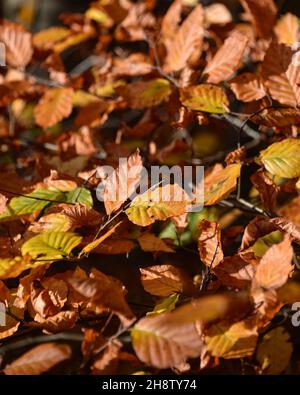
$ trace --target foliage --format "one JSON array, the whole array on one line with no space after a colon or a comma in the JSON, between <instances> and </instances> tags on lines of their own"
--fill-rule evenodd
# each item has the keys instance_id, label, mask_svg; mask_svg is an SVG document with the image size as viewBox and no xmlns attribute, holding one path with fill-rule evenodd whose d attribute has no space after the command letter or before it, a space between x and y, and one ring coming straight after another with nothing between
<instances>
[{"instance_id":1,"label":"foliage","mask_svg":"<svg viewBox=\"0 0 300 395\"><path fill-rule=\"evenodd\" d=\"M64 374L150 373L279 374L286 372L299 374L299 336L294 336L291 305L300 300L299 250L300 238L300 140L298 136L300 120L300 53L297 49L300 33L297 16L290 13L281 16L273 0L240 0L242 15L220 3L204 6L195 1L138 1L105 0L92 2L84 14L62 14L63 26L53 26L33 34L17 23L5 21L0 22L0 41L5 43L7 67L0 70L0 300L7 308L6 325L0 327L0 367L5 375L40 374L57 370ZM196 198L192 198L173 180L138 190L145 169L158 165L204 167L204 180L194 188ZM199 212L188 212L203 197L204 206ZM19 347L28 337L32 345L27 351ZM103 185L101 201L98 185ZM116 188L123 193L112 196Z\"/></svg>"}]
</instances>

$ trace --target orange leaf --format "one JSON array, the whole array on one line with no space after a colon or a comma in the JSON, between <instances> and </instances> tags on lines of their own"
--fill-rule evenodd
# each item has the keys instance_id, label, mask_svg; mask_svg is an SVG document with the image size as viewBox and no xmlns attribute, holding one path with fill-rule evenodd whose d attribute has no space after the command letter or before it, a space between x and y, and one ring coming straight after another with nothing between
<instances>
[{"instance_id":1,"label":"orange leaf","mask_svg":"<svg viewBox=\"0 0 300 395\"><path fill-rule=\"evenodd\" d=\"M203 24L204 18L202 5L198 4L181 25L171 40L167 41L167 50L168 52L165 63L165 69L167 72L178 71L185 67L190 57L195 53L200 57L201 53L204 33Z\"/></svg>"},{"instance_id":2,"label":"orange leaf","mask_svg":"<svg viewBox=\"0 0 300 395\"><path fill-rule=\"evenodd\" d=\"M222 260L224 256L222 249L221 240L221 233L220 228L217 222L208 221L204 219L199 223L200 235L198 241L198 248L201 260L206 266L210 268L214 268L219 265Z\"/></svg>"},{"instance_id":3,"label":"orange leaf","mask_svg":"<svg viewBox=\"0 0 300 395\"><path fill-rule=\"evenodd\" d=\"M245 102L249 102L262 99L266 94L265 87L264 89L263 83L260 77L252 73L243 73L230 81L230 87L236 96L238 100Z\"/></svg>"},{"instance_id":4,"label":"orange leaf","mask_svg":"<svg viewBox=\"0 0 300 395\"><path fill-rule=\"evenodd\" d=\"M52 88L47 91L42 97L37 105L34 110L35 119L37 124L45 129L55 125L62 120L70 115L72 111L72 106L73 88Z\"/></svg>"},{"instance_id":5,"label":"orange leaf","mask_svg":"<svg viewBox=\"0 0 300 395\"><path fill-rule=\"evenodd\" d=\"M278 288L285 284L287 280L293 269L292 260L293 254L293 250L290 239L286 236L282 242L278 244L271 246L263 256L256 270L255 279L258 285L266 289L273 289Z\"/></svg>"},{"instance_id":6,"label":"orange leaf","mask_svg":"<svg viewBox=\"0 0 300 395\"><path fill-rule=\"evenodd\" d=\"M47 343L45 344L39 345L33 348L29 351L24 354L13 362L4 368L4 373L7 375L37 375L45 372L50 369L57 364L71 357L71 349L68 345L64 344Z\"/></svg>"},{"instance_id":7,"label":"orange leaf","mask_svg":"<svg viewBox=\"0 0 300 395\"><path fill-rule=\"evenodd\" d=\"M239 31L234 31L225 41L221 48L217 52L211 61L207 65L202 74L208 75L207 82L210 83L217 84L222 81L228 79L238 68L248 43L248 39L245 35L238 32Z\"/></svg>"},{"instance_id":8,"label":"orange leaf","mask_svg":"<svg viewBox=\"0 0 300 395\"><path fill-rule=\"evenodd\" d=\"M0 28L0 42L4 43L6 50L6 58L9 65L13 67L20 68L24 68L31 60L33 53L32 42L32 38L31 33L27 32L21 25L12 23L5 20L3 24Z\"/></svg>"}]
</instances>

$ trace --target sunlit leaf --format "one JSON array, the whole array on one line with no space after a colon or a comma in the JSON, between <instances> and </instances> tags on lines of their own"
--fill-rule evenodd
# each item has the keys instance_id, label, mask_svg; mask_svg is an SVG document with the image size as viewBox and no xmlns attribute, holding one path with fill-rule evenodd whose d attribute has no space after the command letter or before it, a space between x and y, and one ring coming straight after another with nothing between
<instances>
[{"instance_id":1,"label":"sunlit leaf","mask_svg":"<svg viewBox=\"0 0 300 395\"><path fill-rule=\"evenodd\" d=\"M274 143L268 146L265 150L261 151L258 159L270 173L281 177L288 178L294 178L300 176L300 140L296 139L289 138L278 142Z\"/></svg>"},{"instance_id":2,"label":"sunlit leaf","mask_svg":"<svg viewBox=\"0 0 300 395\"><path fill-rule=\"evenodd\" d=\"M68 256L75 247L80 244L82 238L74 233L66 232L46 232L31 238L23 244L21 250L23 256L28 254L34 259L41 258L39 259L44 260L59 259Z\"/></svg>"},{"instance_id":3,"label":"sunlit leaf","mask_svg":"<svg viewBox=\"0 0 300 395\"><path fill-rule=\"evenodd\" d=\"M227 112L229 103L228 99L225 93L222 88L213 85L207 84L203 84L201 85L193 86L186 88L180 89L180 94L181 102L188 108L192 110L201 111L220 114Z\"/></svg>"}]
</instances>

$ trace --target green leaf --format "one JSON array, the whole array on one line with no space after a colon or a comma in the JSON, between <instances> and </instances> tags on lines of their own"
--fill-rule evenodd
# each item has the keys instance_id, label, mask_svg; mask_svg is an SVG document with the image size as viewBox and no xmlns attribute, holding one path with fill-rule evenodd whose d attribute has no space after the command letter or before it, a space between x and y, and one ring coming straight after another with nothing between
<instances>
[{"instance_id":1,"label":"green leaf","mask_svg":"<svg viewBox=\"0 0 300 395\"><path fill-rule=\"evenodd\" d=\"M79 187L71 191L66 194L66 201L69 203L78 203L83 204L89 207L93 207L93 201L91 193L88 189L81 187Z\"/></svg>"},{"instance_id":2,"label":"green leaf","mask_svg":"<svg viewBox=\"0 0 300 395\"><path fill-rule=\"evenodd\" d=\"M43 257L43 259L60 259L64 257L69 255L74 248L81 243L82 238L74 233L70 232L46 232L33 237L24 243L21 249L22 254L24 257L27 253L34 259L39 257Z\"/></svg>"},{"instance_id":3,"label":"green leaf","mask_svg":"<svg viewBox=\"0 0 300 395\"><path fill-rule=\"evenodd\" d=\"M23 196L17 197L12 198L7 206L6 210L0 215L0 220L12 219L11 217L23 215L28 215L41 210L48 205L52 203L48 201L58 201L64 202L65 200L64 195L61 191L57 191L41 189L36 190Z\"/></svg>"},{"instance_id":4,"label":"green leaf","mask_svg":"<svg viewBox=\"0 0 300 395\"><path fill-rule=\"evenodd\" d=\"M159 301L155 306L154 310L150 312L147 313L147 316L151 316L160 314L166 312L170 312L175 309L177 303L179 298L179 294L175 293Z\"/></svg>"},{"instance_id":5,"label":"green leaf","mask_svg":"<svg viewBox=\"0 0 300 395\"><path fill-rule=\"evenodd\" d=\"M180 90L180 98L183 105L192 110L205 112L222 114L223 113L228 112L229 101L223 89L217 86L208 84L201 84L203 85L191 86Z\"/></svg>"},{"instance_id":6,"label":"green leaf","mask_svg":"<svg viewBox=\"0 0 300 395\"><path fill-rule=\"evenodd\" d=\"M300 176L300 140L298 139L289 138L279 142L273 143L266 149L260 152L260 155L258 159L258 162L263 164L266 169L272 174L285 178L295 178Z\"/></svg>"}]
</instances>

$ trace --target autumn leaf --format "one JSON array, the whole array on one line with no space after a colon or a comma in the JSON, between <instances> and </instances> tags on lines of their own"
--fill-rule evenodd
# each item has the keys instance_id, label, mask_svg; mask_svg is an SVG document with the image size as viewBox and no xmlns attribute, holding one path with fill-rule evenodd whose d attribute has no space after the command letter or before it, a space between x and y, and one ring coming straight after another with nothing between
<instances>
[{"instance_id":1,"label":"autumn leaf","mask_svg":"<svg viewBox=\"0 0 300 395\"><path fill-rule=\"evenodd\" d=\"M121 319L131 320L133 318L133 314L125 299L125 289L123 285L120 281L97 270L93 269L89 278L84 278L74 275L68 278L68 281L77 292L85 298L101 312L106 309L109 309L120 316Z\"/></svg>"},{"instance_id":2,"label":"autumn leaf","mask_svg":"<svg viewBox=\"0 0 300 395\"><path fill-rule=\"evenodd\" d=\"M134 82L128 85L120 86L116 88L116 92L124 98L127 103L131 108L138 109L153 107L158 105L168 98L171 92L171 87L169 82L165 79L160 78L147 81L140 81Z\"/></svg>"},{"instance_id":3,"label":"autumn leaf","mask_svg":"<svg viewBox=\"0 0 300 395\"><path fill-rule=\"evenodd\" d=\"M5 196L0 193L0 215L4 212L6 211L6 204L8 200Z\"/></svg>"},{"instance_id":4,"label":"autumn leaf","mask_svg":"<svg viewBox=\"0 0 300 395\"><path fill-rule=\"evenodd\" d=\"M123 221L120 221L115 225L103 235L85 246L79 254L79 258L87 254L88 254L96 248L109 237L114 233L117 228Z\"/></svg>"},{"instance_id":5,"label":"autumn leaf","mask_svg":"<svg viewBox=\"0 0 300 395\"><path fill-rule=\"evenodd\" d=\"M238 255L230 256L225 257L222 261L213 271L218 278L221 282L223 284L229 287L233 287L235 288L242 289L250 286L255 273L256 261L255 259L251 259L252 257L247 258L246 254L242 254Z\"/></svg>"},{"instance_id":6,"label":"autumn leaf","mask_svg":"<svg viewBox=\"0 0 300 395\"><path fill-rule=\"evenodd\" d=\"M129 207L125 212L132 223L142 226L146 226L151 224L158 220L165 220L171 217L180 215L186 212L189 202L187 195L177 184L172 185L166 185L162 187L158 187L153 190L149 190L138 196L134 199Z\"/></svg>"},{"instance_id":7,"label":"autumn leaf","mask_svg":"<svg viewBox=\"0 0 300 395\"><path fill-rule=\"evenodd\" d=\"M293 54L291 47L284 44L280 44L273 40L266 53L262 67L262 76L265 80L265 84L272 98L285 105L293 107L297 107L300 102L300 88L298 84L300 72L300 67L299 62L292 60L297 58L299 53Z\"/></svg>"},{"instance_id":8,"label":"autumn leaf","mask_svg":"<svg viewBox=\"0 0 300 395\"><path fill-rule=\"evenodd\" d=\"M204 205L212 205L225 198L236 188L237 179L240 174L241 164L233 164L223 168L215 167L209 175L205 177L204 184Z\"/></svg>"},{"instance_id":9,"label":"autumn leaf","mask_svg":"<svg viewBox=\"0 0 300 395\"><path fill-rule=\"evenodd\" d=\"M296 139L289 138L278 142L274 143L268 146L265 150L261 151L258 159L271 174L286 178L294 178L300 176L300 140Z\"/></svg>"},{"instance_id":10,"label":"autumn leaf","mask_svg":"<svg viewBox=\"0 0 300 395\"><path fill-rule=\"evenodd\" d=\"M167 72L178 71L185 67L192 55L196 52L199 56L201 55L204 32L203 25L203 8L199 3L188 16L177 30L175 33L174 28L169 29L170 23L169 21L172 17L172 21L176 22L179 18L176 18L176 14L178 14L177 7L176 9L172 8L172 13L166 15L163 24L163 32L167 49L167 56L165 62L165 69ZM173 13L175 13L175 19L174 18Z\"/></svg>"},{"instance_id":11,"label":"autumn leaf","mask_svg":"<svg viewBox=\"0 0 300 395\"><path fill-rule=\"evenodd\" d=\"M150 233L145 233L139 237L138 241L143 251L150 252L165 252L172 253L175 251L170 247L160 238Z\"/></svg>"},{"instance_id":12,"label":"autumn leaf","mask_svg":"<svg viewBox=\"0 0 300 395\"><path fill-rule=\"evenodd\" d=\"M131 332L133 346L137 355L143 362L159 368L168 368L185 361L188 357L195 357L200 355L203 346L203 342L201 337L195 326L195 322L199 320L205 323L211 322L217 318L221 318L224 314L228 313L232 306L233 299L229 298L224 295L211 295L188 303L170 312L143 318L137 322ZM237 309L238 299L235 299L235 308ZM239 302L244 304L245 300Z\"/></svg>"},{"instance_id":13,"label":"autumn leaf","mask_svg":"<svg viewBox=\"0 0 300 395\"><path fill-rule=\"evenodd\" d=\"M48 90L40 100L34 110L35 119L37 124L45 129L55 125L62 120L70 115L72 111L72 105L73 89L69 88L53 88Z\"/></svg>"},{"instance_id":14,"label":"autumn leaf","mask_svg":"<svg viewBox=\"0 0 300 395\"><path fill-rule=\"evenodd\" d=\"M192 110L201 111L212 113L221 114L227 112L229 103L228 99L225 93L222 88L213 85L207 84L201 84L203 85L192 86L180 89L180 99L183 105Z\"/></svg>"},{"instance_id":15,"label":"autumn leaf","mask_svg":"<svg viewBox=\"0 0 300 395\"><path fill-rule=\"evenodd\" d=\"M237 70L240 65L241 60L248 43L248 37L236 31L234 31L225 41L223 45L217 52L211 61L208 63L203 72L204 75L207 75L207 82L210 83L216 84L227 79Z\"/></svg>"},{"instance_id":16,"label":"autumn leaf","mask_svg":"<svg viewBox=\"0 0 300 395\"><path fill-rule=\"evenodd\" d=\"M0 26L0 41L5 45L6 53L6 57L7 61L10 66L23 69L31 60L33 53L32 42L32 38L31 33L27 32L21 25L6 21Z\"/></svg>"},{"instance_id":17,"label":"autumn leaf","mask_svg":"<svg viewBox=\"0 0 300 395\"><path fill-rule=\"evenodd\" d=\"M14 278L18 276L25 270L31 267L31 261L27 257L24 259L19 256L15 256L17 257L4 258L0 258L0 279L3 279Z\"/></svg>"},{"instance_id":18,"label":"autumn leaf","mask_svg":"<svg viewBox=\"0 0 300 395\"><path fill-rule=\"evenodd\" d=\"M276 206L277 200L277 196L279 192L279 188L267 175L263 170L259 170L251 176L251 180L254 185L258 191L260 195L263 207L270 212L274 212Z\"/></svg>"},{"instance_id":19,"label":"autumn leaf","mask_svg":"<svg viewBox=\"0 0 300 395\"><path fill-rule=\"evenodd\" d=\"M23 244L21 249L23 257L27 254L31 256L34 260L40 258L42 262L44 260L60 259L64 257L69 255L74 248L79 245L82 239L81 237L73 233L69 232L45 232L31 238Z\"/></svg>"},{"instance_id":20,"label":"autumn leaf","mask_svg":"<svg viewBox=\"0 0 300 395\"><path fill-rule=\"evenodd\" d=\"M277 11L276 5L273 0L262 0L264 1L256 0L240 0L245 10L251 17L251 19L256 29L257 35L263 38L268 38L272 31L274 25L276 21Z\"/></svg>"},{"instance_id":21,"label":"autumn leaf","mask_svg":"<svg viewBox=\"0 0 300 395\"><path fill-rule=\"evenodd\" d=\"M63 40L68 37L71 33L71 30L65 27L59 26L54 26L40 31L33 35L33 42L34 46L40 49L46 50L48 49L52 49L54 45L58 42Z\"/></svg>"},{"instance_id":22,"label":"autumn leaf","mask_svg":"<svg viewBox=\"0 0 300 395\"><path fill-rule=\"evenodd\" d=\"M293 350L289 334L281 325L265 334L262 341L259 345L257 351L256 357L260 364L263 374L276 375L282 373L288 366Z\"/></svg>"},{"instance_id":23,"label":"autumn leaf","mask_svg":"<svg viewBox=\"0 0 300 395\"><path fill-rule=\"evenodd\" d=\"M200 355L202 346L202 340L196 329L195 325L191 323L180 324L174 325L173 321L169 324L166 313L156 316L142 318L134 327L131 332L133 347L139 359L144 362L158 368L163 369L171 367L183 362L190 357L196 357Z\"/></svg>"},{"instance_id":24,"label":"autumn leaf","mask_svg":"<svg viewBox=\"0 0 300 395\"><path fill-rule=\"evenodd\" d=\"M293 270L292 260L293 254L293 250L289 238L286 236L282 243L272 245L268 251L264 254L259 264L256 269L255 278L257 284L265 289L273 289L281 287L287 281L289 276Z\"/></svg>"},{"instance_id":25,"label":"autumn leaf","mask_svg":"<svg viewBox=\"0 0 300 395\"><path fill-rule=\"evenodd\" d=\"M288 14L283 15L277 22L274 28L274 30L278 40L278 42L283 43L288 45L292 45L296 42L297 42L298 37L299 25L297 16L290 13L286 13Z\"/></svg>"},{"instance_id":26,"label":"autumn leaf","mask_svg":"<svg viewBox=\"0 0 300 395\"><path fill-rule=\"evenodd\" d=\"M257 114L251 117L251 120L255 123L259 125L263 125L269 127L275 127L280 128L287 127L291 125L295 125L300 124L300 111L295 108L268 108L261 111Z\"/></svg>"},{"instance_id":27,"label":"autumn leaf","mask_svg":"<svg viewBox=\"0 0 300 395\"><path fill-rule=\"evenodd\" d=\"M130 156L127 160L123 161L119 167L111 174L105 179L102 182L104 186L103 197L105 208L108 215L119 209L134 193L141 180L142 172L142 159L138 149L135 153Z\"/></svg>"},{"instance_id":28,"label":"autumn leaf","mask_svg":"<svg viewBox=\"0 0 300 395\"><path fill-rule=\"evenodd\" d=\"M51 191L43 189L38 189L24 196L16 197L12 198L6 207L6 210L0 214L0 220L8 220L16 216L27 215L41 210L48 205L51 204L51 201L55 202L59 201L63 202L64 196L60 191Z\"/></svg>"},{"instance_id":29,"label":"autumn leaf","mask_svg":"<svg viewBox=\"0 0 300 395\"><path fill-rule=\"evenodd\" d=\"M229 84L231 88L238 100L245 102L249 102L262 99L266 95L266 91L262 81L261 77L256 75L252 73L244 73L231 80Z\"/></svg>"},{"instance_id":30,"label":"autumn leaf","mask_svg":"<svg viewBox=\"0 0 300 395\"><path fill-rule=\"evenodd\" d=\"M224 257L222 249L221 240L221 235L220 228L218 223L205 220L202 220L199 225L200 235L198 241L198 248L201 261L208 267L212 269L219 265L223 258Z\"/></svg>"},{"instance_id":31,"label":"autumn leaf","mask_svg":"<svg viewBox=\"0 0 300 395\"><path fill-rule=\"evenodd\" d=\"M184 288L188 282L186 277L179 269L174 266L167 264L162 265L156 265L145 268L140 268L141 276L141 281L143 286L145 290L153 295L164 297L167 297L174 293L182 293Z\"/></svg>"},{"instance_id":32,"label":"autumn leaf","mask_svg":"<svg viewBox=\"0 0 300 395\"><path fill-rule=\"evenodd\" d=\"M228 359L235 358L241 358L251 356L255 350L258 337L257 329L249 319L232 324L224 323L219 323L212 325L206 333L205 340L208 352L212 354L211 355Z\"/></svg>"},{"instance_id":33,"label":"autumn leaf","mask_svg":"<svg viewBox=\"0 0 300 395\"><path fill-rule=\"evenodd\" d=\"M4 371L5 375L38 375L43 373L50 369L59 363L65 360L70 358L72 353L69 345L63 344L50 343L46 343L37 346L28 351L10 364L5 366Z\"/></svg>"}]
</instances>

